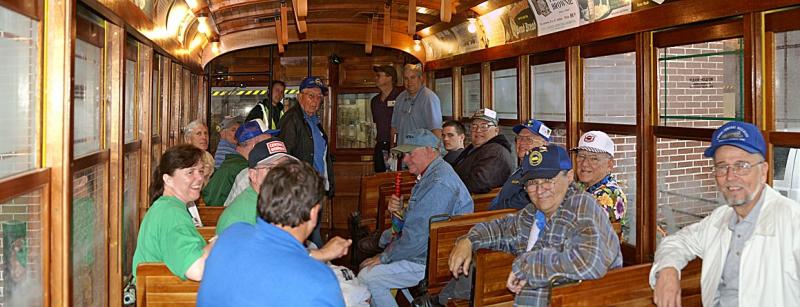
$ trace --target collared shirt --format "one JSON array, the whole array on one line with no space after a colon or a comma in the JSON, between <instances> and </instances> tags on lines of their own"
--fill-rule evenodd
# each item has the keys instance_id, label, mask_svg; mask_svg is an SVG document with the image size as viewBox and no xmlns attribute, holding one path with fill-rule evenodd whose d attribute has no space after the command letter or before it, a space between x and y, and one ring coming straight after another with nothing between
<instances>
[{"instance_id":1,"label":"collared shirt","mask_svg":"<svg viewBox=\"0 0 800 307\"><path fill-rule=\"evenodd\" d=\"M585 189L585 191L591 194L596 198L598 203L606 212L611 222L615 222L619 221L624 235L623 237L626 237L629 230L628 219L626 213L627 197L620 187L618 182L615 177L609 174L599 182Z\"/></svg>"},{"instance_id":2,"label":"collared shirt","mask_svg":"<svg viewBox=\"0 0 800 307\"><path fill-rule=\"evenodd\" d=\"M219 168L227 155L230 154L236 153L236 145L233 144L223 139L219 143L216 151L214 157L215 168Z\"/></svg>"},{"instance_id":3,"label":"collared shirt","mask_svg":"<svg viewBox=\"0 0 800 307\"><path fill-rule=\"evenodd\" d=\"M430 130L437 129L442 129L442 119L440 101L437 95L432 91L426 87L422 86L415 96L410 95L407 90L398 95L395 110L392 115L391 127L397 129L397 145L402 145L405 141L405 135L419 128Z\"/></svg>"},{"instance_id":4,"label":"collared shirt","mask_svg":"<svg viewBox=\"0 0 800 307\"><path fill-rule=\"evenodd\" d=\"M303 112L304 119L311 129L311 132L314 145L314 156L313 165L316 170L324 177L326 173L325 157L325 153L327 149L327 144L318 125L319 125L320 121L319 117L315 114L316 115L309 116L307 113Z\"/></svg>"},{"instance_id":5,"label":"collared shirt","mask_svg":"<svg viewBox=\"0 0 800 307\"><path fill-rule=\"evenodd\" d=\"M246 189L250 187L249 172L249 168L245 168L240 171L236 176L233 184L227 197L224 202L224 206L227 207Z\"/></svg>"},{"instance_id":6,"label":"collared shirt","mask_svg":"<svg viewBox=\"0 0 800 307\"><path fill-rule=\"evenodd\" d=\"M218 235L230 226L238 222L242 222L254 225L257 218L257 203L258 193L250 186L249 186L239 195L234 200L223 212L220 216L216 225L216 229L215 233Z\"/></svg>"},{"instance_id":7,"label":"collared shirt","mask_svg":"<svg viewBox=\"0 0 800 307\"><path fill-rule=\"evenodd\" d=\"M527 206L531 202L524 187L524 183L520 182L523 173L521 168L518 168L508 179L503 185L499 193L492 201L489 210L497 210L513 208L514 209L521 209Z\"/></svg>"},{"instance_id":8,"label":"collared shirt","mask_svg":"<svg viewBox=\"0 0 800 307\"><path fill-rule=\"evenodd\" d=\"M742 252L746 243L750 238L755 230L756 223L760 214L765 194L763 190L752 211L740 222L738 214L734 214L728 223L728 227L732 232L731 240L723 268L722 274L718 289L716 301L716 306L739 306L738 298L740 269Z\"/></svg>"},{"instance_id":9,"label":"collared shirt","mask_svg":"<svg viewBox=\"0 0 800 307\"><path fill-rule=\"evenodd\" d=\"M571 280L597 279L603 277L608 270L622 267L622 257L619 241L604 212L591 195L582 191L573 183L559 207L546 223L538 238L530 251L525 251L538 209L531 204L516 213L491 221L475 225L466 236L471 242L474 250L485 248L508 252L517 256L512 266L512 271L518 278L527 280L527 284L515 298L515 306L548 306L549 284L552 278Z\"/></svg>"},{"instance_id":10,"label":"collared shirt","mask_svg":"<svg viewBox=\"0 0 800 307\"><path fill-rule=\"evenodd\" d=\"M403 91L399 88L393 88L389 95L383 100L381 99L382 93L377 94L372 98L370 103L373 121L376 125L376 142L390 142L391 138L390 132L392 115L393 115L394 106L389 106L389 101L395 103L397 96Z\"/></svg>"}]
</instances>

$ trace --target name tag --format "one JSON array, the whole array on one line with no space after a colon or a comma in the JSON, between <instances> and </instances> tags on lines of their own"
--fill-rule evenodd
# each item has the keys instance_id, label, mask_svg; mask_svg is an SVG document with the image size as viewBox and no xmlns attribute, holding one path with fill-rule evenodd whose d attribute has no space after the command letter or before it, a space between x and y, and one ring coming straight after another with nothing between
<instances>
[{"instance_id":1,"label":"name tag","mask_svg":"<svg viewBox=\"0 0 800 307\"><path fill-rule=\"evenodd\" d=\"M387 101L387 106L390 107L394 107L396 103L396 101L394 100L391 100Z\"/></svg>"}]
</instances>

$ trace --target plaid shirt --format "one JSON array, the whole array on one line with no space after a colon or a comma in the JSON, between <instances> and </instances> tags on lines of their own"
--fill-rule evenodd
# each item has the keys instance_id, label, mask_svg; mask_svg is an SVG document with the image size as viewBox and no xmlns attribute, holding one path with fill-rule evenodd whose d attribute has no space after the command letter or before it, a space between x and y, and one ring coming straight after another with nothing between
<instances>
[{"instance_id":1,"label":"plaid shirt","mask_svg":"<svg viewBox=\"0 0 800 307\"><path fill-rule=\"evenodd\" d=\"M569 189L559 208L547 223L530 252L526 251L531 228L535 221L536 208L531 204L514 214L495 220L475 225L467 235L475 250L484 248L508 252L517 256L511 270L518 278L527 280L527 284L515 298L515 306L547 306L550 288L550 280L574 280L597 279L603 277L609 269L622 267L622 257L619 240L613 229L603 208L599 206L592 195L580 191L574 183Z\"/></svg>"}]
</instances>

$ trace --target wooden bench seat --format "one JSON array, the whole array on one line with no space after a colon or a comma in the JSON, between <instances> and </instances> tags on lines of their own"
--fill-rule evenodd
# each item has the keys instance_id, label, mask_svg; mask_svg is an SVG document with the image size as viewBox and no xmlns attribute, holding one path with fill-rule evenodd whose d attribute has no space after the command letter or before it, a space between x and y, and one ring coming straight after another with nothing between
<instances>
[{"instance_id":1,"label":"wooden bench seat","mask_svg":"<svg viewBox=\"0 0 800 307\"><path fill-rule=\"evenodd\" d=\"M502 189L498 187L486 193L482 194L471 194L474 204L474 212L479 212L488 211L492 201L497 195L500 191Z\"/></svg>"},{"instance_id":2,"label":"wooden bench seat","mask_svg":"<svg viewBox=\"0 0 800 307\"><path fill-rule=\"evenodd\" d=\"M198 206L197 208L200 216L200 220L201 220L204 226L216 226L220 216L226 207L222 206Z\"/></svg>"},{"instance_id":3,"label":"wooden bench seat","mask_svg":"<svg viewBox=\"0 0 800 307\"><path fill-rule=\"evenodd\" d=\"M136 282L137 296L137 306L196 306L197 294L200 283L188 280L184 281L173 275L164 263L141 263L137 268L137 278Z\"/></svg>"},{"instance_id":4,"label":"wooden bench seat","mask_svg":"<svg viewBox=\"0 0 800 307\"><path fill-rule=\"evenodd\" d=\"M415 182L416 176L407 171L402 172L389 172L379 173L369 176L363 176L361 180L359 200L359 213L363 226L368 228L370 231L374 231L377 224L378 207L380 187L388 185L394 186L396 175L399 173L401 174L401 182Z\"/></svg>"}]
</instances>

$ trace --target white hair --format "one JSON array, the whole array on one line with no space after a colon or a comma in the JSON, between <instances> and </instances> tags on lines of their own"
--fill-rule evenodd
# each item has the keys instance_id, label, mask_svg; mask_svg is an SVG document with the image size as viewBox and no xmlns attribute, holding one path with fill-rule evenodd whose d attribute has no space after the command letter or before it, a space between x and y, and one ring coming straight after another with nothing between
<instances>
[{"instance_id":1,"label":"white hair","mask_svg":"<svg viewBox=\"0 0 800 307\"><path fill-rule=\"evenodd\" d=\"M183 128L184 134L184 141L188 142L190 141L190 137L193 131L197 128L201 126L205 126L205 124L202 120L198 119L191 122L185 127Z\"/></svg>"}]
</instances>

